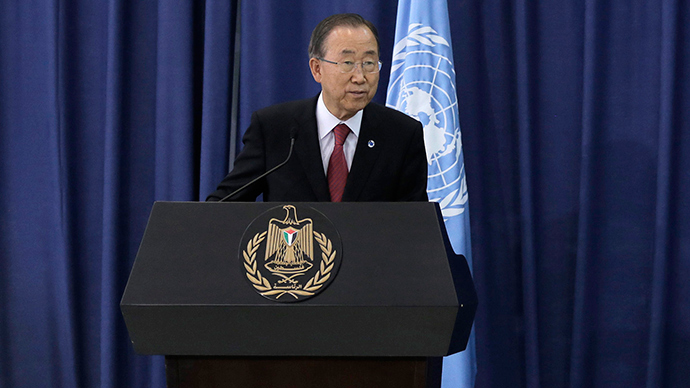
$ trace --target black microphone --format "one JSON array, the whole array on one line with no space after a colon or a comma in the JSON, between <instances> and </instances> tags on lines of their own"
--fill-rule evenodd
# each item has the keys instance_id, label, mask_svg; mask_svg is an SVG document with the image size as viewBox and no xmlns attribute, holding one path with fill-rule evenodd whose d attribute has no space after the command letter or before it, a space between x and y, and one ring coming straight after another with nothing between
<instances>
[{"instance_id":1,"label":"black microphone","mask_svg":"<svg viewBox=\"0 0 690 388\"><path fill-rule=\"evenodd\" d=\"M268 171L262 174L233 192L219 200L218 202L222 202L232 197L238 193L242 191L256 182L261 179L267 176L286 164L289 160L292 154L295 141L297 134L297 127L292 127L290 131L290 145L289 152L286 159L281 163L277 165Z\"/></svg>"}]
</instances>

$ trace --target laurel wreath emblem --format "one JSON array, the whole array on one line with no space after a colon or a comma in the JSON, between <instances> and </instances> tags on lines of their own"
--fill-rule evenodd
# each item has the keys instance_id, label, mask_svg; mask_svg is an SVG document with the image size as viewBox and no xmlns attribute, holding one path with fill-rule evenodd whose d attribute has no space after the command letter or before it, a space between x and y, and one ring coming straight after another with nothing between
<instances>
[{"instance_id":1,"label":"laurel wreath emblem","mask_svg":"<svg viewBox=\"0 0 690 388\"><path fill-rule=\"evenodd\" d=\"M409 25L407 36L395 44L393 54L393 62L391 72L393 72L403 65L404 62L398 64L398 60L403 62L408 53L406 50L408 47L419 46L420 44L433 47L437 44L448 46L450 46L447 40L437 33L438 32L432 28L418 23L414 23Z\"/></svg>"},{"instance_id":2,"label":"laurel wreath emblem","mask_svg":"<svg viewBox=\"0 0 690 388\"><path fill-rule=\"evenodd\" d=\"M442 199L440 198L430 198L430 202L438 202L441 209L442 215L444 217L444 221L450 218L464 213L468 199L468 192L465 177L463 174L460 184L460 188L452 191Z\"/></svg>"},{"instance_id":3,"label":"laurel wreath emblem","mask_svg":"<svg viewBox=\"0 0 690 388\"><path fill-rule=\"evenodd\" d=\"M246 276L256 290L263 296L273 296L277 299L286 294L292 295L296 300L301 296L313 296L324 284L330 278L334 265L334 260L336 256L336 252L333 248L331 241L322 233L314 231L314 238L321 248L322 254L322 259L319 270L316 273L305 285L302 290L288 290L274 289L269 281L263 276L257 267L256 257L257 251L261 243L266 238L267 230L256 234L253 238L248 241L246 249L242 252L244 260L244 266L246 270Z\"/></svg>"}]
</instances>

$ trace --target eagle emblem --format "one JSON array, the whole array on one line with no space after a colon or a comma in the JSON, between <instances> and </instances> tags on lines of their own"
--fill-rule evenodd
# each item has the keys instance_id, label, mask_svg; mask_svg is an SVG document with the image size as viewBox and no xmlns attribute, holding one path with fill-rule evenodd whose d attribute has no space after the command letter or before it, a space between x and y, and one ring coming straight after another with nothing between
<instances>
[{"instance_id":1,"label":"eagle emblem","mask_svg":"<svg viewBox=\"0 0 690 388\"><path fill-rule=\"evenodd\" d=\"M268 299L281 302L293 302L309 298L320 292L330 284L338 271L341 259L341 244L338 233L328 218L317 210L306 206L299 206L300 211L308 216L301 219L297 216L298 208L293 205L272 208L255 219L245 232L240 247L240 258L247 279L255 290ZM314 225L318 225L318 231L314 229ZM280 217L281 212L285 217Z\"/></svg>"},{"instance_id":2,"label":"eagle emblem","mask_svg":"<svg viewBox=\"0 0 690 388\"><path fill-rule=\"evenodd\" d=\"M292 205L287 205L283 207L287 212L286 217L282 220L273 218L269 221L265 259L265 267L270 271L277 274L285 274L305 272L311 268L313 259L313 221L308 218L297 221L296 208Z\"/></svg>"}]
</instances>

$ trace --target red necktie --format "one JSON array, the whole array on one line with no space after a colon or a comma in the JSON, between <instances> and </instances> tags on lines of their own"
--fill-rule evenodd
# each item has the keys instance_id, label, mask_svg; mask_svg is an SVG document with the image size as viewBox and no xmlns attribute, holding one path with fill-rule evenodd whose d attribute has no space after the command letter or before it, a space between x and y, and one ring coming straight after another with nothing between
<instances>
[{"instance_id":1,"label":"red necktie","mask_svg":"<svg viewBox=\"0 0 690 388\"><path fill-rule=\"evenodd\" d=\"M327 173L328 182L331 199L332 202L341 202L347 178L348 172L347 164L343 150L343 145L351 130L344 124L339 124L334 128L335 140L335 145L328 164Z\"/></svg>"}]
</instances>

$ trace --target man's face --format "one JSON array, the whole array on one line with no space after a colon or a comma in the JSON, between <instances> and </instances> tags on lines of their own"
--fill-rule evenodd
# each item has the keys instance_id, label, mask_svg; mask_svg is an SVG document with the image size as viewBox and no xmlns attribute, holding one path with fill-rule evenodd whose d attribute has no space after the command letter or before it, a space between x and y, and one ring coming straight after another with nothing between
<instances>
[{"instance_id":1,"label":"man's face","mask_svg":"<svg viewBox=\"0 0 690 388\"><path fill-rule=\"evenodd\" d=\"M344 121L352 117L369 103L376 93L380 73L363 73L360 62L367 61L377 62L379 58L376 40L372 32L365 26L356 27L340 26L333 29L325 40L325 54L324 59L335 62L351 61L359 64L352 73L342 73L339 66L313 58L309 61L313 77L322 87L322 93L325 105L333 115Z\"/></svg>"}]
</instances>

